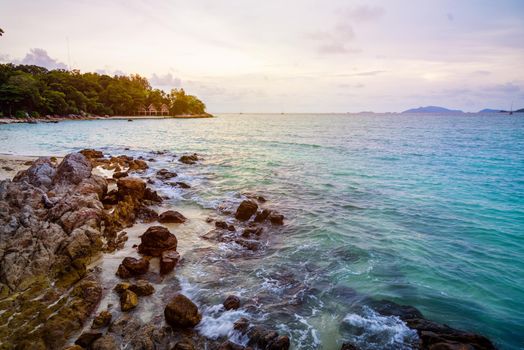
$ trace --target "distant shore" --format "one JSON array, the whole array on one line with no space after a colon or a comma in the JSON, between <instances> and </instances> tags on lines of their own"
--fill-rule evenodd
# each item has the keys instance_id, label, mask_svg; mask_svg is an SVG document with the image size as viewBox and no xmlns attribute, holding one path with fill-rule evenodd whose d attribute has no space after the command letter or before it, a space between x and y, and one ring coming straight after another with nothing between
<instances>
[{"instance_id":1,"label":"distant shore","mask_svg":"<svg viewBox=\"0 0 524 350\"><path fill-rule=\"evenodd\" d=\"M170 116L95 116L89 115L85 116L79 115L57 116L34 117L22 118L6 117L0 118L0 124L30 123L57 123L61 121L72 120L129 120L156 119L189 119L212 118L215 116L205 113L201 114L187 115L189 114Z\"/></svg>"}]
</instances>

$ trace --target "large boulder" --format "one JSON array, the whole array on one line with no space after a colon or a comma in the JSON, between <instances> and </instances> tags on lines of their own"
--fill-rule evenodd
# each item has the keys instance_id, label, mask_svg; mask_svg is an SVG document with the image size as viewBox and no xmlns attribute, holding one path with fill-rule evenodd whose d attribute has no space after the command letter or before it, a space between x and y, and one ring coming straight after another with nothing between
<instances>
[{"instance_id":1,"label":"large boulder","mask_svg":"<svg viewBox=\"0 0 524 350\"><path fill-rule=\"evenodd\" d=\"M80 153L71 153L64 157L64 158L57 168L55 176L53 179L53 184L79 184L83 180L90 177L92 168L91 163L85 156Z\"/></svg>"},{"instance_id":2,"label":"large boulder","mask_svg":"<svg viewBox=\"0 0 524 350\"><path fill-rule=\"evenodd\" d=\"M133 276L141 275L147 273L147 272L149 268L149 260L142 258L125 257L122 262L123 267L125 267L130 273Z\"/></svg>"},{"instance_id":3,"label":"large boulder","mask_svg":"<svg viewBox=\"0 0 524 350\"><path fill-rule=\"evenodd\" d=\"M257 212L258 206L254 201L248 200L243 200L237 209L235 216L237 220L246 221L248 220Z\"/></svg>"},{"instance_id":4,"label":"large boulder","mask_svg":"<svg viewBox=\"0 0 524 350\"><path fill-rule=\"evenodd\" d=\"M169 210L164 212L158 216L158 221L161 223L184 223L187 219L182 214L177 211L171 210Z\"/></svg>"},{"instance_id":5,"label":"large boulder","mask_svg":"<svg viewBox=\"0 0 524 350\"><path fill-rule=\"evenodd\" d=\"M121 197L128 195L135 198L142 199L144 196L146 189L146 183L142 180L138 178L132 177L124 177L117 180L118 192Z\"/></svg>"},{"instance_id":6,"label":"large boulder","mask_svg":"<svg viewBox=\"0 0 524 350\"><path fill-rule=\"evenodd\" d=\"M27 170L21 171L13 178L13 182L26 182L34 186L44 188L50 188L53 182L53 179L56 173L56 168L55 166L49 157L40 157L32 163L32 164Z\"/></svg>"},{"instance_id":7,"label":"large boulder","mask_svg":"<svg viewBox=\"0 0 524 350\"><path fill-rule=\"evenodd\" d=\"M162 252L170 250L176 250L177 246L177 240L175 236L166 228L162 226L152 226L147 229L145 233L141 237L141 242L138 247L138 252L145 255L158 257L161 256Z\"/></svg>"},{"instance_id":8,"label":"large boulder","mask_svg":"<svg viewBox=\"0 0 524 350\"><path fill-rule=\"evenodd\" d=\"M167 305L164 310L164 314L166 321L171 327L176 328L188 328L196 326L200 322L202 317L198 310L198 307L188 298L182 294L178 293L171 300Z\"/></svg>"}]
</instances>

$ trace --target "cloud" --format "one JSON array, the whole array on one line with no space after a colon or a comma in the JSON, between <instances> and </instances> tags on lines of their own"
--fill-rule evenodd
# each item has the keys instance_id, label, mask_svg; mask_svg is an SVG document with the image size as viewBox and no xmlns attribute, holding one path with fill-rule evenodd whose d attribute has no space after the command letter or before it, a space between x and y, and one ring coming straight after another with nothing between
<instances>
[{"instance_id":1,"label":"cloud","mask_svg":"<svg viewBox=\"0 0 524 350\"><path fill-rule=\"evenodd\" d=\"M48 54L46 50L39 48L32 48L21 61L17 61L14 63L19 63L29 65L35 65L44 67L48 69L67 69L67 67L64 63L60 62L56 59L51 58Z\"/></svg>"},{"instance_id":2,"label":"cloud","mask_svg":"<svg viewBox=\"0 0 524 350\"><path fill-rule=\"evenodd\" d=\"M385 11L382 7L374 7L366 5L362 5L354 8L347 9L343 12L347 18L353 21L370 21L377 20L382 17Z\"/></svg>"},{"instance_id":3,"label":"cloud","mask_svg":"<svg viewBox=\"0 0 524 350\"><path fill-rule=\"evenodd\" d=\"M151 85L155 86L172 87L180 87L181 85L181 79L175 77L170 73L168 73L164 75L157 75L154 72L149 80L151 84Z\"/></svg>"},{"instance_id":4,"label":"cloud","mask_svg":"<svg viewBox=\"0 0 524 350\"><path fill-rule=\"evenodd\" d=\"M521 87L513 83L509 82L508 83L489 86L483 89L486 91L497 93L517 93L521 91Z\"/></svg>"}]
</instances>

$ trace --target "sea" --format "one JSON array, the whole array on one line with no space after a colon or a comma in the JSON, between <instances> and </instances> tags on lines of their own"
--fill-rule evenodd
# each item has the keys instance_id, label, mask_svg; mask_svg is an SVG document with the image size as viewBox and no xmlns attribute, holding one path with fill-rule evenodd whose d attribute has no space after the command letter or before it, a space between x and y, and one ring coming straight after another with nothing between
<instances>
[{"instance_id":1,"label":"sea","mask_svg":"<svg viewBox=\"0 0 524 350\"><path fill-rule=\"evenodd\" d=\"M372 307L374 301L388 300L418 308L426 318L457 328L486 335L501 349L524 349L524 115L474 114L450 115L428 114L220 114L210 119L120 120L63 121L57 124L45 123L0 125L0 153L23 155L63 155L86 148L95 148L114 155L124 153L147 158L155 157L153 151L165 151L176 155L196 152L203 160L192 167L159 157L156 167L167 167L182 174L182 180L191 185L191 190L164 189L172 204L202 218L227 203L239 203L247 193L262 195L268 200L267 205L286 215L285 226L275 231L262 252L240 256L232 254L227 246L217 245L212 261L186 244L184 268L177 272L180 286L195 299L205 314L198 331L210 338L231 335L232 322L245 315L291 336L292 349L339 349L344 340L366 349L410 349L417 336L397 317L379 315ZM261 307L221 312L218 304L231 292ZM198 225L183 234L198 242L206 226ZM150 309L149 313L162 314L162 309Z\"/></svg>"}]
</instances>

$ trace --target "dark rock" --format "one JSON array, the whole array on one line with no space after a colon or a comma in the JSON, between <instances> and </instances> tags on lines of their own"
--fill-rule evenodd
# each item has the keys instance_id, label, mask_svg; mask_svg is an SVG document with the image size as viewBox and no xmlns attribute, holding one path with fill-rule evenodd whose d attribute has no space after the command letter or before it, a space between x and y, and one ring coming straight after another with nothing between
<instances>
[{"instance_id":1,"label":"dark rock","mask_svg":"<svg viewBox=\"0 0 524 350\"><path fill-rule=\"evenodd\" d=\"M248 200L243 200L237 209L235 216L237 220L245 221L249 220L253 214L254 215L257 212L258 206L255 202Z\"/></svg>"},{"instance_id":2,"label":"dark rock","mask_svg":"<svg viewBox=\"0 0 524 350\"><path fill-rule=\"evenodd\" d=\"M144 206L143 206L138 209L137 214L138 219L145 223L149 223L157 220L158 218L158 213L152 209Z\"/></svg>"},{"instance_id":3,"label":"dark rock","mask_svg":"<svg viewBox=\"0 0 524 350\"><path fill-rule=\"evenodd\" d=\"M135 159L137 160L131 160L129 163L129 170L132 171L142 171L148 169L149 167L145 161L143 160Z\"/></svg>"},{"instance_id":4,"label":"dark rock","mask_svg":"<svg viewBox=\"0 0 524 350\"><path fill-rule=\"evenodd\" d=\"M120 264L117 270L116 275L121 278L124 279L126 279L132 277L132 275L130 271L122 264Z\"/></svg>"},{"instance_id":5,"label":"dark rock","mask_svg":"<svg viewBox=\"0 0 524 350\"><path fill-rule=\"evenodd\" d=\"M184 339L179 341L178 341L171 350L195 350L195 347L193 341L189 339Z\"/></svg>"},{"instance_id":6,"label":"dark rock","mask_svg":"<svg viewBox=\"0 0 524 350\"><path fill-rule=\"evenodd\" d=\"M284 221L284 217L282 214L272 213L271 213L269 217L270 222L275 225L283 225Z\"/></svg>"},{"instance_id":7,"label":"dark rock","mask_svg":"<svg viewBox=\"0 0 524 350\"><path fill-rule=\"evenodd\" d=\"M141 275L147 273L147 272L149 268L149 262L147 259L141 258L125 257L122 262L122 264L131 274L133 276Z\"/></svg>"},{"instance_id":8,"label":"dark rock","mask_svg":"<svg viewBox=\"0 0 524 350\"><path fill-rule=\"evenodd\" d=\"M357 347L351 344L346 342L347 343L343 343L341 349L339 350L360 350Z\"/></svg>"},{"instance_id":9,"label":"dark rock","mask_svg":"<svg viewBox=\"0 0 524 350\"><path fill-rule=\"evenodd\" d=\"M112 205L114 205L118 203L119 199L117 190L112 190L106 194L102 201L103 204Z\"/></svg>"},{"instance_id":10,"label":"dark rock","mask_svg":"<svg viewBox=\"0 0 524 350\"><path fill-rule=\"evenodd\" d=\"M285 350L289 349L290 345L290 340L288 336L278 336L278 337L274 339L270 342L266 348L268 350Z\"/></svg>"},{"instance_id":11,"label":"dark rock","mask_svg":"<svg viewBox=\"0 0 524 350\"><path fill-rule=\"evenodd\" d=\"M229 295L223 303L223 305L226 310L230 310L234 309L235 310L239 308L240 306L240 298L234 295Z\"/></svg>"},{"instance_id":12,"label":"dark rock","mask_svg":"<svg viewBox=\"0 0 524 350\"><path fill-rule=\"evenodd\" d=\"M263 228L254 226L255 227L249 227L245 228L242 234L242 237L248 238L249 237L256 236L256 237L260 236L263 232Z\"/></svg>"},{"instance_id":13,"label":"dark rock","mask_svg":"<svg viewBox=\"0 0 524 350\"><path fill-rule=\"evenodd\" d=\"M169 210L159 215L158 220L159 222L164 223L182 223L186 221L187 219L180 213L177 211Z\"/></svg>"},{"instance_id":14,"label":"dark rock","mask_svg":"<svg viewBox=\"0 0 524 350\"><path fill-rule=\"evenodd\" d=\"M261 247L261 243L255 240L241 238L237 238L233 241L239 245L249 250L255 251L259 249Z\"/></svg>"},{"instance_id":15,"label":"dark rock","mask_svg":"<svg viewBox=\"0 0 524 350\"><path fill-rule=\"evenodd\" d=\"M165 318L167 323L172 327L176 329L180 327L183 328L193 327L197 325L201 320L201 316L196 305L192 301L182 294L179 293L174 296L166 307L164 311Z\"/></svg>"},{"instance_id":16,"label":"dark rock","mask_svg":"<svg viewBox=\"0 0 524 350\"><path fill-rule=\"evenodd\" d=\"M56 169L56 173L53 179L53 184L79 184L83 180L91 177L91 173L92 167L90 161L83 155L79 153L72 153L67 155L66 155L62 161Z\"/></svg>"},{"instance_id":17,"label":"dark rock","mask_svg":"<svg viewBox=\"0 0 524 350\"><path fill-rule=\"evenodd\" d=\"M244 334L247 332L247 328L248 329L250 324L248 319L241 317L243 318L241 318L234 322L234 324L233 328L238 331Z\"/></svg>"},{"instance_id":18,"label":"dark rock","mask_svg":"<svg viewBox=\"0 0 524 350\"><path fill-rule=\"evenodd\" d=\"M112 315L109 311L105 310L101 312L93 319L93 320L91 328L93 329L97 329L102 328L108 326L111 321L112 317Z\"/></svg>"},{"instance_id":19,"label":"dark rock","mask_svg":"<svg viewBox=\"0 0 524 350\"><path fill-rule=\"evenodd\" d=\"M146 187L146 183L142 180L138 178L130 177L127 177L118 179L117 184L118 188L118 192L121 197L128 195L137 198L143 198L145 193Z\"/></svg>"},{"instance_id":20,"label":"dark rock","mask_svg":"<svg viewBox=\"0 0 524 350\"><path fill-rule=\"evenodd\" d=\"M90 159L95 159L102 158L104 157L103 152L97 150L91 149L85 149L78 152L82 154L87 158Z\"/></svg>"},{"instance_id":21,"label":"dark rock","mask_svg":"<svg viewBox=\"0 0 524 350\"><path fill-rule=\"evenodd\" d=\"M228 224L224 221L216 221L215 223L215 227L219 228L220 229L228 229Z\"/></svg>"},{"instance_id":22,"label":"dark rock","mask_svg":"<svg viewBox=\"0 0 524 350\"><path fill-rule=\"evenodd\" d=\"M172 271L176 266L180 258L180 256L178 252L174 251L163 251L160 260L160 273L162 274L166 274Z\"/></svg>"},{"instance_id":23,"label":"dark rock","mask_svg":"<svg viewBox=\"0 0 524 350\"><path fill-rule=\"evenodd\" d=\"M120 298L121 311L125 312L130 310L134 308L138 305L138 296L133 292L128 289L126 289L121 293Z\"/></svg>"},{"instance_id":24,"label":"dark rock","mask_svg":"<svg viewBox=\"0 0 524 350\"><path fill-rule=\"evenodd\" d=\"M227 229L229 230L227 231L235 232L236 230L234 225L228 225Z\"/></svg>"},{"instance_id":25,"label":"dark rock","mask_svg":"<svg viewBox=\"0 0 524 350\"><path fill-rule=\"evenodd\" d=\"M184 155L179 158L179 161L183 163L191 165L196 163L199 159L196 153L192 155Z\"/></svg>"},{"instance_id":26,"label":"dark rock","mask_svg":"<svg viewBox=\"0 0 524 350\"><path fill-rule=\"evenodd\" d=\"M192 187L188 184L183 182L176 182L176 185L181 188L186 189L188 189Z\"/></svg>"},{"instance_id":27,"label":"dark rock","mask_svg":"<svg viewBox=\"0 0 524 350\"><path fill-rule=\"evenodd\" d=\"M157 257L161 256L162 252L170 250L176 250L177 246L177 240L175 235L171 234L168 229L162 226L152 226L147 229L145 233L141 237L141 242L138 247L138 252L145 255L153 256Z\"/></svg>"},{"instance_id":28,"label":"dark rock","mask_svg":"<svg viewBox=\"0 0 524 350\"><path fill-rule=\"evenodd\" d=\"M228 340L224 342L218 347L218 350L244 350L245 348L245 347L234 343Z\"/></svg>"},{"instance_id":29,"label":"dark rock","mask_svg":"<svg viewBox=\"0 0 524 350\"><path fill-rule=\"evenodd\" d=\"M149 188L146 188L144 194L144 199L147 200L157 203L161 203L163 200L157 192Z\"/></svg>"},{"instance_id":30,"label":"dark rock","mask_svg":"<svg viewBox=\"0 0 524 350\"><path fill-rule=\"evenodd\" d=\"M271 211L267 209L263 209L262 211L257 212L256 216L255 217L254 221L259 223L263 222L268 218L271 213Z\"/></svg>"},{"instance_id":31,"label":"dark rock","mask_svg":"<svg viewBox=\"0 0 524 350\"><path fill-rule=\"evenodd\" d=\"M83 332L75 342L75 344L80 346L84 348L89 348L94 341L101 337L102 337L102 333L96 332L85 332L84 334Z\"/></svg>"},{"instance_id":32,"label":"dark rock","mask_svg":"<svg viewBox=\"0 0 524 350\"><path fill-rule=\"evenodd\" d=\"M122 283L118 283L113 289L116 293L120 294L124 291L128 289L132 285L128 282L120 282Z\"/></svg>"},{"instance_id":33,"label":"dark rock","mask_svg":"<svg viewBox=\"0 0 524 350\"><path fill-rule=\"evenodd\" d=\"M129 175L127 171L126 172L120 171L113 173L113 176L111 176L115 179L119 179L125 177L127 177Z\"/></svg>"},{"instance_id":34,"label":"dark rock","mask_svg":"<svg viewBox=\"0 0 524 350\"><path fill-rule=\"evenodd\" d=\"M128 287L128 289L136 294L136 295L141 296L146 296L151 295L153 294L155 290L152 284L145 280L138 280L136 283L132 284Z\"/></svg>"},{"instance_id":35,"label":"dark rock","mask_svg":"<svg viewBox=\"0 0 524 350\"><path fill-rule=\"evenodd\" d=\"M177 176L177 174L166 169L161 169L156 173L157 177L158 177L162 179L169 179Z\"/></svg>"}]
</instances>

